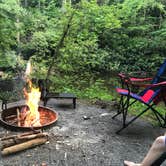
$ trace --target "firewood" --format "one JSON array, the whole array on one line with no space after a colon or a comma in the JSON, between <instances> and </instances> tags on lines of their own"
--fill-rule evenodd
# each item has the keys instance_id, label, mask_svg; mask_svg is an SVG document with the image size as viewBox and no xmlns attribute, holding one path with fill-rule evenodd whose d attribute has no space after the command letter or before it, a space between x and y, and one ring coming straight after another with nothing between
<instances>
[{"instance_id":1,"label":"firewood","mask_svg":"<svg viewBox=\"0 0 166 166\"><path fill-rule=\"evenodd\" d=\"M2 141L1 144L1 150L3 150L3 149L8 147L11 146L15 145L16 143L14 139L7 139L9 140Z\"/></svg>"},{"instance_id":2,"label":"firewood","mask_svg":"<svg viewBox=\"0 0 166 166\"><path fill-rule=\"evenodd\" d=\"M8 122L10 125L17 124L19 122L17 121L19 120L16 119L12 120L8 121Z\"/></svg>"},{"instance_id":3,"label":"firewood","mask_svg":"<svg viewBox=\"0 0 166 166\"><path fill-rule=\"evenodd\" d=\"M37 133L39 134L34 134L30 135L20 136L20 135L16 137L6 140L2 141L1 144L1 149L3 149L17 144L22 143L35 138L47 137L49 135L46 133Z\"/></svg>"},{"instance_id":4,"label":"firewood","mask_svg":"<svg viewBox=\"0 0 166 166\"><path fill-rule=\"evenodd\" d=\"M33 131L26 132L19 135L17 136L25 136L33 134L42 133L42 131L40 130L31 130Z\"/></svg>"},{"instance_id":5,"label":"firewood","mask_svg":"<svg viewBox=\"0 0 166 166\"><path fill-rule=\"evenodd\" d=\"M12 135L8 136L1 138L1 142L2 141L10 139L14 138L18 135Z\"/></svg>"},{"instance_id":6,"label":"firewood","mask_svg":"<svg viewBox=\"0 0 166 166\"><path fill-rule=\"evenodd\" d=\"M43 144L47 142L47 137L43 137L41 138L36 138L23 143L8 147L3 149L1 152L2 155L8 155L14 153L30 148L34 147L38 145Z\"/></svg>"},{"instance_id":7,"label":"firewood","mask_svg":"<svg viewBox=\"0 0 166 166\"><path fill-rule=\"evenodd\" d=\"M2 141L9 139L23 136L30 135L34 134L41 133L41 130L35 130L27 132L21 134L15 135L11 135L1 138L1 142Z\"/></svg>"},{"instance_id":8,"label":"firewood","mask_svg":"<svg viewBox=\"0 0 166 166\"><path fill-rule=\"evenodd\" d=\"M36 134L28 135L22 136L18 136L17 139L20 140L27 140L35 138L44 137L49 135L46 133L38 133Z\"/></svg>"},{"instance_id":9,"label":"firewood","mask_svg":"<svg viewBox=\"0 0 166 166\"><path fill-rule=\"evenodd\" d=\"M15 115L10 115L8 116L7 117L6 115L5 120L9 120L17 118L17 116Z\"/></svg>"}]
</instances>

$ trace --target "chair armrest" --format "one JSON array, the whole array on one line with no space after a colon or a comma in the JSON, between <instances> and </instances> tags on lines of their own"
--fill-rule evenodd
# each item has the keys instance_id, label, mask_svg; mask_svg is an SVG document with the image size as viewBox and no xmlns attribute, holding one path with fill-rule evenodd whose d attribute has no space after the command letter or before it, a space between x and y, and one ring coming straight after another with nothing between
<instances>
[{"instance_id":1,"label":"chair armrest","mask_svg":"<svg viewBox=\"0 0 166 166\"><path fill-rule=\"evenodd\" d=\"M126 77L132 82L141 82L150 81L154 78L150 77L143 77L137 78L139 77L133 77L127 74L119 73L118 76L122 79L126 78Z\"/></svg>"},{"instance_id":2,"label":"chair armrest","mask_svg":"<svg viewBox=\"0 0 166 166\"><path fill-rule=\"evenodd\" d=\"M166 81L164 81L159 83L153 84L138 84L136 83L132 85L134 85L147 88L147 87L151 88L152 87L157 87L166 88Z\"/></svg>"},{"instance_id":3,"label":"chair armrest","mask_svg":"<svg viewBox=\"0 0 166 166\"><path fill-rule=\"evenodd\" d=\"M118 75L120 78L121 83L121 87L124 89L127 89L129 93L134 91L138 91L138 88L137 87L132 85L132 82L129 76L127 75L125 75L121 73L118 74Z\"/></svg>"}]
</instances>

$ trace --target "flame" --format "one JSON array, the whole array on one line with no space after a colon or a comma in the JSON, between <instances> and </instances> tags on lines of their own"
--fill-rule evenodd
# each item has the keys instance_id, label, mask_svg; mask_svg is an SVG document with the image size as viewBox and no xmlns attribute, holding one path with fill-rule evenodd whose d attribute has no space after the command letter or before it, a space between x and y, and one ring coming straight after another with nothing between
<instances>
[{"instance_id":1,"label":"flame","mask_svg":"<svg viewBox=\"0 0 166 166\"><path fill-rule=\"evenodd\" d=\"M33 87L31 80L27 77L30 74L31 70L31 66L30 62L28 62L26 72L25 71L26 77L26 81L28 82L29 90L28 92L25 87L23 90L26 101L26 105L27 105L29 109L26 110L26 113L24 122L24 126L28 127L33 126L41 126L40 121L40 115L38 110L40 98L41 97L41 93L38 88Z\"/></svg>"}]
</instances>

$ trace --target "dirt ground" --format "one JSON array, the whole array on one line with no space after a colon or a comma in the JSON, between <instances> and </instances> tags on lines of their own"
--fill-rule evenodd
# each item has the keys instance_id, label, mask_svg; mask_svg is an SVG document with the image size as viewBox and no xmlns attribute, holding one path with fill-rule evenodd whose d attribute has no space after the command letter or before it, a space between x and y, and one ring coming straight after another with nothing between
<instances>
[{"instance_id":1,"label":"dirt ground","mask_svg":"<svg viewBox=\"0 0 166 166\"><path fill-rule=\"evenodd\" d=\"M14 154L7 156L0 156L0 166L40 166L45 163L48 166L123 166L123 160L128 159L137 162L141 161L141 160L148 150L155 138L161 134L163 134L165 130L158 127L154 127L147 122L140 119L136 121L129 127L123 131L118 135L114 133L120 128L121 124L120 118L113 120L112 117L116 112L115 112L114 108L107 107L103 109L100 105L92 105L82 101L77 101L77 108L75 109L72 108L71 101L59 100L52 99L48 101L47 107L51 107L58 113L59 117L57 123L43 130L49 133L49 143L30 149ZM0 126L0 137L4 136L7 133L15 133L15 131L11 131L6 129L2 126ZM17 133L21 133L18 130Z\"/></svg>"}]
</instances>

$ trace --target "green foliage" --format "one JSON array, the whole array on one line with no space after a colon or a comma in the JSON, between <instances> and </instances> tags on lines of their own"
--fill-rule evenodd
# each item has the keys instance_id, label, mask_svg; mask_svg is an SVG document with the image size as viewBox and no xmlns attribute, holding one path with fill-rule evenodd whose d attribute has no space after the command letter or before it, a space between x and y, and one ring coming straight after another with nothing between
<instances>
[{"instance_id":1,"label":"green foliage","mask_svg":"<svg viewBox=\"0 0 166 166\"><path fill-rule=\"evenodd\" d=\"M21 30L16 26L18 26L17 22L16 22L18 18L21 19L23 18L25 13L24 9L20 6L17 0L5 1L4 0L0 2L0 21L0 27L1 41L4 41L0 43L4 45L0 45L2 49L2 46L6 48L8 48L10 44L15 44L15 41L16 33Z\"/></svg>"},{"instance_id":2,"label":"green foliage","mask_svg":"<svg viewBox=\"0 0 166 166\"><path fill-rule=\"evenodd\" d=\"M17 58L15 52L14 51L12 52L13 51L10 51L6 52L6 54L2 54L1 52L0 57L0 61L1 67L6 67L6 68L10 66L10 67L14 67L15 66L17 62Z\"/></svg>"},{"instance_id":3,"label":"green foliage","mask_svg":"<svg viewBox=\"0 0 166 166\"><path fill-rule=\"evenodd\" d=\"M103 80L96 80L96 82L95 82L83 91L81 91L81 97L87 98L91 99L96 100L98 99L111 101L113 98L114 97L110 94L109 90L105 87Z\"/></svg>"},{"instance_id":4,"label":"green foliage","mask_svg":"<svg viewBox=\"0 0 166 166\"><path fill-rule=\"evenodd\" d=\"M31 59L34 67L32 75L38 78L46 78L47 71L54 57L56 57L55 63L51 73L51 79L53 83L52 90L59 91L64 91L76 93L79 97L99 99L112 99L112 95L110 95L103 81L97 78L98 74L102 75L115 71L124 71L124 72L141 70L148 71L155 71L165 58L166 48L166 40L165 1L161 0L157 1L153 0L114 0L109 1L105 0L97 1L93 0L89 1L84 0L80 1L66 1L61 2L58 0L34 0L30 1L24 0L12 0L8 1L2 0L0 3L0 33L1 37L0 42L0 67L10 67L15 70L25 69L25 60ZM55 49L61 38L66 26L69 26L69 31L66 36L63 45L61 45L58 55L55 55ZM67 24L72 12L74 15L70 25Z\"/></svg>"},{"instance_id":5,"label":"green foliage","mask_svg":"<svg viewBox=\"0 0 166 166\"><path fill-rule=\"evenodd\" d=\"M149 71L153 70L154 72L156 69L162 62L165 57L165 53L166 51L164 47L165 43L164 35L165 29L164 25L165 19L165 6L160 2L152 0L125 0L124 2L118 5L119 9L118 15L121 21L121 28L112 30L106 32L101 36L102 42L100 45L109 51L110 57L106 62L110 61L117 66L119 71L135 71L140 70Z\"/></svg>"}]
</instances>

